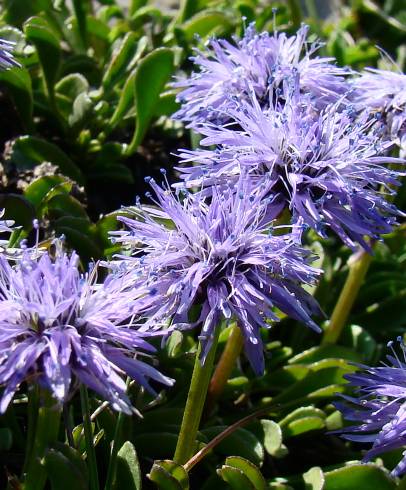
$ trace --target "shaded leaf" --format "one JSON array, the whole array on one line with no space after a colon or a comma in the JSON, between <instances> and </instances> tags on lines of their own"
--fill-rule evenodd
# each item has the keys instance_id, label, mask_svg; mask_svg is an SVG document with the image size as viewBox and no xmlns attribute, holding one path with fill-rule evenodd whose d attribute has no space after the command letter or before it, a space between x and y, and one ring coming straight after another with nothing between
<instances>
[{"instance_id":1,"label":"shaded leaf","mask_svg":"<svg viewBox=\"0 0 406 490\"><path fill-rule=\"evenodd\" d=\"M222 479L228 483L232 489L237 490L256 490L255 487L248 477L245 475L243 471L232 466L223 465L220 469L217 470L218 475L220 475Z\"/></svg>"},{"instance_id":2,"label":"shaded leaf","mask_svg":"<svg viewBox=\"0 0 406 490\"><path fill-rule=\"evenodd\" d=\"M46 454L44 460L44 465L48 476L50 480L52 490L72 490L73 488L79 490L88 490L88 478L86 466L79 453L74 449L68 446L58 445L58 449L50 449Z\"/></svg>"},{"instance_id":3,"label":"shaded leaf","mask_svg":"<svg viewBox=\"0 0 406 490\"><path fill-rule=\"evenodd\" d=\"M103 88L106 91L110 91L121 78L122 80L134 56L137 45L137 35L133 32L129 32L124 37L118 46L113 52L110 62L106 69L102 82Z\"/></svg>"},{"instance_id":4,"label":"shaded leaf","mask_svg":"<svg viewBox=\"0 0 406 490\"><path fill-rule=\"evenodd\" d=\"M20 170L28 170L34 168L35 166L44 162L49 162L57 166L63 174L73 179L79 184L83 184L84 180L81 171L71 159L59 148L55 145L49 142L39 138L31 136L20 136L13 143L10 158L11 162Z\"/></svg>"},{"instance_id":5,"label":"shaded leaf","mask_svg":"<svg viewBox=\"0 0 406 490\"><path fill-rule=\"evenodd\" d=\"M57 175L50 175L41 177L31 182L27 187L24 192L25 197L33 204L38 212L45 204L48 199L59 193L68 194L71 190L73 184L64 177Z\"/></svg>"},{"instance_id":6,"label":"shaded leaf","mask_svg":"<svg viewBox=\"0 0 406 490\"><path fill-rule=\"evenodd\" d=\"M9 220L13 220L17 226L22 226L26 232L32 230L32 223L36 216L35 213L35 209L31 202L24 197L20 195L9 193L11 194L0 194L0 209L4 208L5 210L4 219Z\"/></svg>"},{"instance_id":7,"label":"shaded leaf","mask_svg":"<svg viewBox=\"0 0 406 490\"><path fill-rule=\"evenodd\" d=\"M264 448L256 436L251 432L243 428L239 428L220 442L213 450L218 453L227 456L231 454L242 457L251 461L258 466L262 465L264 458ZM200 432L210 440L227 428L224 426L207 427Z\"/></svg>"},{"instance_id":8,"label":"shaded leaf","mask_svg":"<svg viewBox=\"0 0 406 490\"><path fill-rule=\"evenodd\" d=\"M240 457L235 456L231 456L226 458L225 465L231 467L235 468L243 472L243 473L249 480L252 484L255 490L265 490L267 486L266 482L259 469L259 468L250 461Z\"/></svg>"},{"instance_id":9,"label":"shaded leaf","mask_svg":"<svg viewBox=\"0 0 406 490\"><path fill-rule=\"evenodd\" d=\"M58 38L49 24L44 18L35 16L28 19L24 24L24 31L28 41L35 45L41 65L49 94L52 98L54 90L54 86L57 80L61 58L61 51Z\"/></svg>"},{"instance_id":10,"label":"shaded leaf","mask_svg":"<svg viewBox=\"0 0 406 490\"><path fill-rule=\"evenodd\" d=\"M27 70L23 68L14 67L7 70L0 70L0 83L5 86L10 94L18 112L18 114L24 126L28 131L32 131L33 127L33 99L31 82L31 78Z\"/></svg>"},{"instance_id":11,"label":"shaded leaf","mask_svg":"<svg viewBox=\"0 0 406 490\"><path fill-rule=\"evenodd\" d=\"M55 87L58 106L61 113L67 118L72 111L74 101L82 92L87 92L89 88L89 84L86 78L81 73L72 73L67 75L58 82Z\"/></svg>"},{"instance_id":12,"label":"shaded leaf","mask_svg":"<svg viewBox=\"0 0 406 490\"><path fill-rule=\"evenodd\" d=\"M78 95L74 101L73 105L72 112L69 116L68 120L69 126L76 129L83 127L92 115L93 103L87 92L83 92Z\"/></svg>"},{"instance_id":13,"label":"shaded leaf","mask_svg":"<svg viewBox=\"0 0 406 490\"><path fill-rule=\"evenodd\" d=\"M150 480L154 482L160 490L189 490L189 479L186 470L180 465L170 460L163 460L161 461L155 461L150 473L148 476Z\"/></svg>"},{"instance_id":14,"label":"shaded leaf","mask_svg":"<svg viewBox=\"0 0 406 490\"><path fill-rule=\"evenodd\" d=\"M117 467L115 483L114 487L118 490L122 489L131 490L141 490L141 472L136 451L134 446L130 441L126 441L117 453Z\"/></svg>"},{"instance_id":15,"label":"shaded leaf","mask_svg":"<svg viewBox=\"0 0 406 490\"><path fill-rule=\"evenodd\" d=\"M68 194L61 193L53 196L47 202L47 209L51 219L56 219L63 216L70 216L79 218L88 219L87 213L80 202L72 196Z\"/></svg>"}]
</instances>

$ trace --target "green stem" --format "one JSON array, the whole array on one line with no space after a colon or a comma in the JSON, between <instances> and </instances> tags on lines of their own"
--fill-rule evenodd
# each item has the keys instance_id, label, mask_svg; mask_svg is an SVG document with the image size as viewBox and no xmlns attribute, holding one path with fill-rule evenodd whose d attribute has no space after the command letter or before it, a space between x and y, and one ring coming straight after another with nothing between
<instances>
[{"instance_id":1,"label":"green stem","mask_svg":"<svg viewBox=\"0 0 406 490\"><path fill-rule=\"evenodd\" d=\"M212 410L214 405L223 392L229 378L234 368L236 362L242 351L244 344L243 336L240 329L236 323L232 328L232 329L220 358L210 382L207 398L206 407L206 413L210 413Z\"/></svg>"},{"instance_id":2,"label":"green stem","mask_svg":"<svg viewBox=\"0 0 406 490\"><path fill-rule=\"evenodd\" d=\"M360 256L349 265L349 272L345 283L334 309L328 326L324 333L322 341L323 345L337 342L346 323L352 308L363 282L372 260L372 256L363 250Z\"/></svg>"},{"instance_id":3,"label":"green stem","mask_svg":"<svg viewBox=\"0 0 406 490\"><path fill-rule=\"evenodd\" d=\"M115 429L114 438L112 443L111 452L105 486L105 490L112 490L113 486L116 477L117 463L117 458L118 452L122 444L122 435L125 417L125 416L121 411L118 416Z\"/></svg>"},{"instance_id":4,"label":"green stem","mask_svg":"<svg viewBox=\"0 0 406 490\"><path fill-rule=\"evenodd\" d=\"M47 475L44 467L40 461L45 455L47 449L51 444L57 440L59 429L61 415L61 411L51 396L46 392L40 392L40 395L43 395L43 405L39 409L36 417L32 413L29 419L29 423L36 422L35 434L35 438L32 445L32 451L28 446L27 449L30 452L29 459L26 464L27 471L24 486L24 490L42 490L46 484ZM35 399L32 404L35 406Z\"/></svg>"},{"instance_id":5,"label":"green stem","mask_svg":"<svg viewBox=\"0 0 406 490\"><path fill-rule=\"evenodd\" d=\"M90 415L90 407L87 390L85 386L81 385L80 389L81 406L82 412L85 438L88 467L89 469L90 490L98 490L99 486L96 457L94 445L93 440L93 433L91 420Z\"/></svg>"},{"instance_id":6,"label":"green stem","mask_svg":"<svg viewBox=\"0 0 406 490\"><path fill-rule=\"evenodd\" d=\"M200 355L202 346L199 342L199 347L197 352L189 391L174 457L174 461L180 464L184 464L192 455L195 448L197 431L199 427L212 371L220 328L218 326L215 330L214 336L210 350L203 365L200 360Z\"/></svg>"}]
</instances>

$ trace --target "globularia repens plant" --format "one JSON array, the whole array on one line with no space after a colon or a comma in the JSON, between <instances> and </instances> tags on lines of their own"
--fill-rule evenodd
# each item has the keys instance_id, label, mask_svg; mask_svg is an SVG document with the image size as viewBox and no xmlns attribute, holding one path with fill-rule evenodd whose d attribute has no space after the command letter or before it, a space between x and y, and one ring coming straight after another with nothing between
<instances>
[{"instance_id":1,"label":"globularia repens plant","mask_svg":"<svg viewBox=\"0 0 406 490\"><path fill-rule=\"evenodd\" d=\"M382 254L383 235L397 237L404 215L395 202L402 181L406 138L406 74L371 68L362 72L338 66L334 58L322 55L320 42L310 40L308 26L301 26L295 34L259 32L253 22L244 28L241 38L230 40L213 38L194 56L191 76L179 75L171 85L177 92L178 109L172 117L194 132L195 147L178 149L178 181L170 181L164 168L159 179L146 176L148 205L137 198L134 206L122 207L109 234L113 253L102 261L85 265L60 235L40 242L43 231L34 219L34 243L1 211L0 234L11 239L0 241L0 413L4 414L0 434L0 449L24 448L25 460L7 467L9 488L32 490L75 488L141 489L141 470L161 489L213 488L254 489L315 489L366 488L373 480L381 490L396 488L406 468L405 456L400 454L405 446L406 348L398 328L400 349L394 346L386 364L368 367L377 358L375 340L360 326L347 324L349 314L374 254ZM321 241L354 253L340 295L329 300L326 313L319 305L325 276L338 266L324 259ZM2 70L18 70L10 42L0 40L0 63ZM138 128L126 152L134 152L146 133ZM45 79L50 103L59 111L50 79ZM363 456L341 438L363 444ZM174 28L165 39L169 43L182 35ZM391 450L390 457L365 466L359 463L382 457ZM86 45L86 25L78 26L82 44ZM100 100L109 83L104 80L101 91L91 96ZM26 421L23 434L19 427L20 418ZM222 467L218 456L228 456Z\"/></svg>"}]
</instances>

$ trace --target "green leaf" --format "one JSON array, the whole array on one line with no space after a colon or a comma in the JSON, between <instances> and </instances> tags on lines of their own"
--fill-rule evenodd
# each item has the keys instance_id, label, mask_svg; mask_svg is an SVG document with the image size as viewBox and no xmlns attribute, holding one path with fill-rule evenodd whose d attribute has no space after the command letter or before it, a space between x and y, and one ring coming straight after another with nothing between
<instances>
[{"instance_id":1,"label":"green leaf","mask_svg":"<svg viewBox=\"0 0 406 490\"><path fill-rule=\"evenodd\" d=\"M242 457L251 461L258 466L262 465L264 458L264 448L256 436L251 432L243 428L239 428L231 434L217 445L213 450L218 453L227 456L231 454ZM212 439L220 433L227 427L223 426L216 426L203 429L200 432L210 440Z\"/></svg>"},{"instance_id":2,"label":"green leaf","mask_svg":"<svg viewBox=\"0 0 406 490\"><path fill-rule=\"evenodd\" d=\"M79 184L83 186L84 180L81 171L71 159L59 148L55 145L42 139L35 137L26 135L17 138L13 143L10 159L12 163L16 165L17 169L22 170L29 170L34 168L35 166L44 162L49 162L55 165L60 169L61 173L71 178Z\"/></svg>"},{"instance_id":3,"label":"green leaf","mask_svg":"<svg viewBox=\"0 0 406 490\"><path fill-rule=\"evenodd\" d=\"M0 209L4 208L5 210L4 219L9 220L13 220L17 226L22 226L26 232L30 231L32 228L32 223L36 216L34 206L24 197L20 195L9 193L11 194L0 194Z\"/></svg>"},{"instance_id":4,"label":"green leaf","mask_svg":"<svg viewBox=\"0 0 406 490\"><path fill-rule=\"evenodd\" d=\"M134 85L134 94L136 114L136 128L133 139L127 149L127 154L134 153L143 139L148 129L151 120L155 112L161 94L174 69L174 55L173 51L167 48L158 48L143 59L139 64L135 72Z\"/></svg>"},{"instance_id":5,"label":"green leaf","mask_svg":"<svg viewBox=\"0 0 406 490\"><path fill-rule=\"evenodd\" d=\"M307 407L300 407L292 412L279 422L282 428L284 437L292 437L311 431L325 428L326 422L326 416L323 410L311 406Z\"/></svg>"},{"instance_id":6,"label":"green leaf","mask_svg":"<svg viewBox=\"0 0 406 490\"><path fill-rule=\"evenodd\" d=\"M11 449L13 442L13 438L12 431L8 428L0 428L0 451L8 451Z\"/></svg>"},{"instance_id":7,"label":"green leaf","mask_svg":"<svg viewBox=\"0 0 406 490\"><path fill-rule=\"evenodd\" d=\"M248 477L245 475L243 471L232 466L223 465L220 469L217 470L217 474L225 481L229 484L232 489L237 490L256 490L255 487Z\"/></svg>"},{"instance_id":8,"label":"green leaf","mask_svg":"<svg viewBox=\"0 0 406 490\"><path fill-rule=\"evenodd\" d=\"M87 469L79 453L74 449L68 446L60 447L63 445L57 445L58 449L50 449L46 454L44 460L44 464L48 477L50 481L52 490L72 490L73 488L79 490L88 490L88 480Z\"/></svg>"},{"instance_id":9,"label":"green leaf","mask_svg":"<svg viewBox=\"0 0 406 490\"><path fill-rule=\"evenodd\" d=\"M28 72L25 68L20 68L14 67L7 70L0 70L0 83L7 88L20 117L25 129L31 132L33 128L33 99L31 82L31 78Z\"/></svg>"},{"instance_id":10,"label":"green leaf","mask_svg":"<svg viewBox=\"0 0 406 490\"><path fill-rule=\"evenodd\" d=\"M312 347L304 351L289 359L289 364L304 364L313 363L328 358L334 358L347 359L351 361L358 362L363 361L363 355L353 349L339 345L328 345L324 345Z\"/></svg>"},{"instance_id":11,"label":"green leaf","mask_svg":"<svg viewBox=\"0 0 406 490\"><path fill-rule=\"evenodd\" d=\"M320 467L314 467L303 474L303 478L305 482L305 490L323 490L325 482L323 472Z\"/></svg>"},{"instance_id":12,"label":"green leaf","mask_svg":"<svg viewBox=\"0 0 406 490\"><path fill-rule=\"evenodd\" d=\"M126 441L117 453L117 467L116 478L114 486L117 490L123 489L130 490L141 490L141 472L137 455L134 445L130 441Z\"/></svg>"},{"instance_id":13,"label":"green leaf","mask_svg":"<svg viewBox=\"0 0 406 490\"><path fill-rule=\"evenodd\" d=\"M47 10L52 8L52 4L51 0L39 0L27 2L26 0L7 0L4 2L4 13L2 7L2 14L4 21L10 24L19 26L29 17L38 13L42 10Z\"/></svg>"},{"instance_id":14,"label":"green leaf","mask_svg":"<svg viewBox=\"0 0 406 490\"><path fill-rule=\"evenodd\" d=\"M226 458L225 465L231 467L235 468L243 472L243 473L248 479L252 484L255 490L266 490L267 485L265 480L258 467L250 461L240 457L234 456Z\"/></svg>"},{"instance_id":15,"label":"green leaf","mask_svg":"<svg viewBox=\"0 0 406 490\"><path fill-rule=\"evenodd\" d=\"M132 72L127 79L123 88L120 92L120 97L116 108L108 124L109 131L115 128L122 120L128 111L134 99L134 86L135 72Z\"/></svg>"},{"instance_id":16,"label":"green leaf","mask_svg":"<svg viewBox=\"0 0 406 490\"><path fill-rule=\"evenodd\" d=\"M181 331L175 330L170 336L165 346L165 350L168 356L168 357L172 358L182 354L182 349L183 335Z\"/></svg>"},{"instance_id":17,"label":"green leaf","mask_svg":"<svg viewBox=\"0 0 406 490\"><path fill-rule=\"evenodd\" d=\"M350 325L345 327L341 336L340 341L350 346L355 350L362 355L362 359L364 362L368 362L372 363L375 359L377 352L377 344L373 337L369 333L368 331L357 325Z\"/></svg>"},{"instance_id":18,"label":"green leaf","mask_svg":"<svg viewBox=\"0 0 406 490\"><path fill-rule=\"evenodd\" d=\"M64 216L54 221L53 226L57 235L65 235L67 240L68 244L78 252L84 262L84 263L101 258L102 256L102 250L97 241L97 228L86 218L68 216Z\"/></svg>"},{"instance_id":19,"label":"green leaf","mask_svg":"<svg viewBox=\"0 0 406 490\"><path fill-rule=\"evenodd\" d=\"M89 96L87 92L83 92L78 95L74 101L73 105L72 112L68 119L69 126L77 131L77 130L82 128L88 121L92 115L93 107L93 102Z\"/></svg>"},{"instance_id":20,"label":"green leaf","mask_svg":"<svg viewBox=\"0 0 406 490\"><path fill-rule=\"evenodd\" d=\"M161 461L155 461L148 478L157 484L158 488L164 490L189 490L189 479L186 470L181 466L170 460L163 460Z\"/></svg>"},{"instance_id":21,"label":"green leaf","mask_svg":"<svg viewBox=\"0 0 406 490\"><path fill-rule=\"evenodd\" d=\"M54 86L57 80L61 58L61 52L59 40L55 33L47 21L44 18L35 16L28 19L24 24L24 31L28 41L32 43L36 48L43 72L49 96L52 98L54 93Z\"/></svg>"},{"instance_id":22,"label":"green leaf","mask_svg":"<svg viewBox=\"0 0 406 490\"><path fill-rule=\"evenodd\" d=\"M70 216L80 218L88 219L87 213L80 202L72 196L65 193L61 193L53 196L47 202L47 208L49 215L51 219L56 219L60 217L66 216Z\"/></svg>"},{"instance_id":23,"label":"green leaf","mask_svg":"<svg viewBox=\"0 0 406 490\"><path fill-rule=\"evenodd\" d=\"M295 402L300 403L302 399L308 399L329 398L336 392L340 391L340 384L346 383L342 375L355 370L354 366L350 366L346 361L337 359L328 359L311 365L311 369L305 377L289 387L281 393L274 397L273 402L278 403Z\"/></svg>"},{"instance_id":24,"label":"green leaf","mask_svg":"<svg viewBox=\"0 0 406 490\"><path fill-rule=\"evenodd\" d=\"M110 30L108 25L103 22L92 15L87 15L87 33L106 44L109 44L109 38Z\"/></svg>"},{"instance_id":25,"label":"green leaf","mask_svg":"<svg viewBox=\"0 0 406 490\"><path fill-rule=\"evenodd\" d=\"M284 431L284 436L287 438L297 436L310 431L319 430L325 428L325 424L324 419L316 416L308 416L298 420L295 420L288 424Z\"/></svg>"},{"instance_id":26,"label":"green leaf","mask_svg":"<svg viewBox=\"0 0 406 490\"><path fill-rule=\"evenodd\" d=\"M371 490L372 487L381 490L394 490L396 487L394 482L385 471L372 464L354 464L325 473L325 485L322 490L347 490L351 489L362 490ZM371 487L371 482L373 483Z\"/></svg>"},{"instance_id":27,"label":"green leaf","mask_svg":"<svg viewBox=\"0 0 406 490\"><path fill-rule=\"evenodd\" d=\"M187 41L191 42L196 34L203 37L213 34L222 34L232 28L232 24L228 16L219 11L206 11L200 12L183 24L182 29L185 37Z\"/></svg>"},{"instance_id":28,"label":"green leaf","mask_svg":"<svg viewBox=\"0 0 406 490\"><path fill-rule=\"evenodd\" d=\"M89 84L86 78L81 73L71 73L60 80L55 86L56 96L58 107L61 113L67 119L71 113L73 108L73 104L75 100L80 94L89 91Z\"/></svg>"},{"instance_id":29,"label":"green leaf","mask_svg":"<svg viewBox=\"0 0 406 490\"><path fill-rule=\"evenodd\" d=\"M117 219L118 212L113 212L102 217L96 224L98 236L101 242L106 249L112 247L112 243L110 239L109 232L118 229L120 225L119 221Z\"/></svg>"},{"instance_id":30,"label":"green leaf","mask_svg":"<svg viewBox=\"0 0 406 490\"><path fill-rule=\"evenodd\" d=\"M122 79L127 71L135 52L137 45L137 35L133 32L127 33L118 46L113 52L110 62L103 77L102 84L103 88L106 92L112 89L120 79Z\"/></svg>"},{"instance_id":31,"label":"green leaf","mask_svg":"<svg viewBox=\"0 0 406 490\"><path fill-rule=\"evenodd\" d=\"M272 456L276 455L280 452L282 445L282 431L280 425L272 420L262 419L260 423L264 433L264 447L268 454Z\"/></svg>"},{"instance_id":32,"label":"green leaf","mask_svg":"<svg viewBox=\"0 0 406 490\"><path fill-rule=\"evenodd\" d=\"M171 115L180 108L180 104L176 100L176 95L173 93L165 93L160 96L158 105L155 112L154 117L167 116Z\"/></svg>"},{"instance_id":33,"label":"green leaf","mask_svg":"<svg viewBox=\"0 0 406 490\"><path fill-rule=\"evenodd\" d=\"M37 179L30 183L24 192L25 196L35 207L38 214L48 199L60 193L67 194L71 191L73 184L64 177L57 175L51 175L47 176L44 176Z\"/></svg>"}]
</instances>

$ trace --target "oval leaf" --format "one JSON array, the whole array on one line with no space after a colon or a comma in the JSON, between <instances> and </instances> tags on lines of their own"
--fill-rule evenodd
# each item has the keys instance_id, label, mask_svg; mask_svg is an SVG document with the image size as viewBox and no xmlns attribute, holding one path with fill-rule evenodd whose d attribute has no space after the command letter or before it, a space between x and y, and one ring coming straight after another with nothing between
<instances>
[{"instance_id":1,"label":"oval leaf","mask_svg":"<svg viewBox=\"0 0 406 490\"><path fill-rule=\"evenodd\" d=\"M258 467L251 462L243 458L235 456L232 456L227 458L225 462L225 466L229 466L241 470L244 474L250 481L256 490L265 490L267 486L266 482Z\"/></svg>"},{"instance_id":2,"label":"oval leaf","mask_svg":"<svg viewBox=\"0 0 406 490\"><path fill-rule=\"evenodd\" d=\"M130 441L126 441L120 449L117 455L117 470L116 474L115 487L117 490L121 489L132 490L141 490L141 472L136 451L134 446Z\"/></svg>"},{"instance_id":3,"label":"oval leaf","mask_svg":"<svg viewBox=\"0 0 406 490\"><path fill-rule=\"evenodd\" d=\"M59 40L52 28L44 18L35 16L28 19L24 25L24 30L27 40L33 44L36 48L43 72L46 84L48 90L48 94L52 97L54 92L54 86L58 76L59 69L61 58L61 52Z\"/></svg>"},{"instance_id":4,"label":"oval leaf","mask_svg":"<svg viewBox=\"0 0 406 490\"><path fill-rule=\"evenodd\" d=\"M14 141L10 157L11 162L16 165L18 170L29 170L34 168L35 166L44 162L49 162L56 166L60 169L61 173L71 178L81 185L85 182L80 170L72 160L59 148L55 145L49 142L39 138L30 136L21 136Z\"/></svg>"},{"instance_id":5,"label":"oval leaf","mask_svg":"<svg viewBox=\"0 0 406 490\"><path fill-rule=\"evenodd\" d=\"M354 464L325 473L325 485L322 490L346 490L350 489L365 490L371 490L372 487L380 490L394 490L396 487L394 481L383 470L372 464Z\"/></svg>"},{"instance_id":6,"label":"oval leaf","mask_svg":"<svg viewBox=\"0 0 406 490\"><path fill-rule=\"evenodd\" d=\"M148 55L140 62L135 72L134 83L134 95L137 121L134 136L127 150L127 154L132 154L143 140L156 109L161 94L174 69L174 54L172 50L167 48L159 48Z\"/></svg>"}]
</instances>

